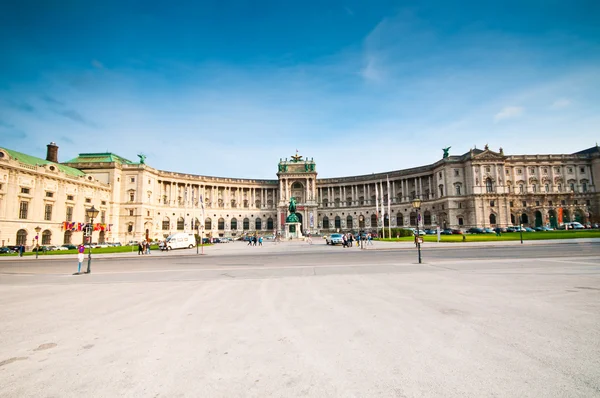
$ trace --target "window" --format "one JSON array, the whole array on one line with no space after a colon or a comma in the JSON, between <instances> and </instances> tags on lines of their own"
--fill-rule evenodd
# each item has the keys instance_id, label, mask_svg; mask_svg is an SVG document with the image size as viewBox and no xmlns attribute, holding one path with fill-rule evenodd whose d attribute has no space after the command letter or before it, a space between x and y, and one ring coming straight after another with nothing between
<instances>
[{"instance_id":1,"label":"window","mask_svg":"<svg viewBox=\"0 0 600 398\"><path fill-rule=\"evenodd\" d=\"M488 166L485 167L485 172L490 173L491 172L491 168Z\"/></svg>"},{"instance_id":2,"label":"window","mask_svg":"<svg viewBox=\"0 0 600 398\"><path fill-rule=\"evenodd\" d=\"M573 168L572 167L568 167L567 171L568 171L569 174L572 174L573 172Z\"/></svg>"},{"instance_id":3,"label":"window","mask_svg":"<svg viewBox=\"0 0 600 398\"><path fill-rule=\"evenodd\" d=\"M537 188L536 184L533 184L532 187L532 192L536 193L537 192Z\"/></svg>"},{"instance_id":4,"label":"window","mask_svg":"<svg viewBox=\"0 0 600 398\"><path fill-rule=\"evenodd\" d=\"M550 190L549 184L545 184L545 191L547 194Z\"/></svg>"},{"instance_id":5,"label":"window","mask_svg":"<svg viewBox=\"0 0 600 398\"><path fill-rule=\"evenodd\" d=\"M491 213L489 217L490 223L491 225L495 225L496 223L496 215L492 213L492 215Z\"/></svg>"},{"instance_id":6,"label":"window","mask_svg":"<svg viewBox=\"0 0 600 398\"><path fill-rule=\"evenodd\" d=\"M129 201L132 202L134 201L135 197L135 196L134 192L130 192L129 195Z\"/></svg>"},{"instance_id":7,"label":"window","mask_svg":"<svg viewBox=\"0 0 600 398\"><path fill-rule=\"evenodd\" d=\"M133 231L133 224L128 224L128 233L132 233Z\"/></svg>"},{"instance_id":8,"label":"window","mask_svg":"<svg viewBox=\"0 0 600 398\"><path fill-rule=\"evenodd\" d=\"M66 211L66 221L71 222L73 219L73 207L69 206L67 206Z\"/></svg>"},{"instance_id":9,"label":"window","mask_svg":"<svg viewBox=\"0 0 600 398\"><path fill-rule=\"evenodd\" d=\"M524 192L524 188L523 184L519 184L519 193L523 194Z\"/></svg>"},{"instance_id":10,"label":"window","mask_svg":"<svg viewBox=\"0 0 600 398\"><path fill-rule=\"evenodd\" d=\"M586 205L589 206L591 205L591 201L589 200L590 199L586 200Z\"/></svg>"},{"instance_id":11,"label":"window","mask_svg":"<svg viewBox=\"0 0 600 398\"><path fill-rule=\"evenodd\" d=\"M555 167L554 170L556 173L560 173L560 167Z\"/></svg>"},{"instance_id":12,"label":"window","mask_svg":"<svg viewBox=\"0 0 600 398\"><path fill-rule=\"evenodd\" d=\"M461 217L458 218L458 223L460 226L464 225L464 219Z\"/></svg>"},{"instance_id":13,"label":"window","mask_svg":"<svg viewBox=\"0 0 600 398\"><path fill-rule=\"evenodd\" d=\"M514 202L512 201L510 201L509 204L510 207L514 207Z\"/></svg>"},{"instance_id":14,"label":"window","mask_svg":"<svg viewBox=\"0 0 600 398\"><path fill-rule=\"evenodd\" d=\"M273 230L274 228L274 222L272 218L268 218L267 221L267 230Z\"/></svg>"},{"instance_id":15,"label":"window","mask_svg":"<svg viewBox=\"0 0 600 398\"><path fill-rule=\"evenodd\" d=\"M562 184L558 184L557 187L558 191L561 192L562 192Z\"/></svg>"},{"instance_id":16,"label":"window","mask_svg":"<svg viewBox=\"0 0 600 398\"><path fill-rule=\"evenodd\" d=\"M566 201L565 200L561 200L561 205L564 205L562 206L566 205Z\"/></svg>"},{"instance_id":17,"label":"window","mask_svg":"<svg viewBox=\"0 0 600 398\"><path fill-rule=\"evenodd\" d=\"M134 210L133 209L129 209L129 216L134 216Z\"/></svg>"},{"instance_id":18,"label":"window","mask_svg":"<svg viewBox=\"0 0 600 398\"><path fill-rule=\"evenodd\" d=\"M147 214L147 216L150 217L150 212L148 209Z\"/></svg>"},{"instance_id":19,"label":"window","mask_svg":"<svg viewBox=\"0 0 600 398\"><path fill-rule=\"evenodd\" d=\"M170 222L169 218L165 217L162 222L162 230L169 230L170 228Z\"/></svg>"},{"instance_id":20,"label":"window","mask_svg":"<svg viewBox=\"0 0 600 398\"><path fill-rule=\"evenodd\" d=\"M247 218L246 217L243 221L243 230L249 230L249 219Z\"/></svg>"},{"instance_id":21,"label":"window","mask_svg":"<svg viewBox=\"0 0 600 398\"><path fill-rule=\"evenodd\" d=\"M328 229L330 228L329 221L328 217L324 215L322 225L323 225L323 229Z\"/></svg>"},{"instance_id":22,"label":"window","mask_svg":"<svg viewBox=\"0 0 600 398\"><path fill-rule=\"evenodd\" d=\"M217 228L218 226L218 230L224 230L225 228L225 222L224 218L220 217L222 218L219 218Z\"/></svg>"},{"instance_id":23,"label":"window","mask_svg":"<svg viewBox=\"0 0 600 398\"><path fill-rule=\"evenodd\" d=\"M584 167L580 167L580 173L585 173L585 168Z\"/></svg>"},{"instance_id":24,"label":"window","mask_svg":"<svg viewBox=\"0 0 600 398\"><path fill-rule=\"evenodd\" d=\"M547 168L543 168L542 171L544 175L547 175L548 173L548 169Z\"/></svg>"},{"instance_id":25,"label":"window","mask_svg":"<svg viewBox=\"0 0 600 398\"><path fill-rule=\"evenodd\" d=\"M574 205L578 205L578 201L576 200L574 200Z\"/></svg>"},{"instance_id":26,"label":"window","mask_svg":"<svg viewBox=\"0 0 600 398\"><path fill-rule=\"evenodd\" d=\"M53 220L52 219L52 208L53 208L52 204L47 204L45 205L44 220L49 221Z\"/></svg>"},{"instance_id":27,"label":"window","mask_svg":"<svg viewBox=\"0 0 600 398\"><path fill-rule=\"evenodd\" d=\"M461 186L459 185L457 185L455 186L456 190L456 195L461 195Z\"/></svg>"},{"instance_id":28,"label":"window","mask_svg":"<svg viewBox=\"0 0 600 398\"><path fill-rule=\"evenodd\" d=\"M68 230L66 232L65 230L63 242L65 244L71 244L72 240L72 231Z\"/></svg>"},{"instance_id":29,"label":"window","mask_svg":"<svg viewBox=\"0 0 600 398\"><path fill-rule=\"evenodd\" d=\"M458 205L459 209L462 209L462 202L459 202Z\"/></svg>"},{"instance_id":30,"label":"window","mask_svg":"<svg viewBox=\"0 0 600 398\"><path fill-rule=\"evenodd\" d=\"M511 174L510 173L508 169L507 170L506 168L505 173L507 176Z\"/></svg>"},{"instance_id":31,"label":"window","mask_svg":"<svg viewBox=\"0 0 600 398\"><path fill-rule=\"evenodd\" d=\"M67 195L67 200L72 201L74 200L74 196L72 195Z\"/></svg>"},{"instance_id":32,"label":"window","mask_svg":"<svg viewBox=\"0 0 600 398\"><path fill-rule=\"evenodd\" d=\"M106 211L104 210L102 210L100 214L101 214L101 223L103 223L103 225L106 221Z\"/></svg>"},{"instance_id":33,"label":"window","mask_svg":"<svg viewBox=\"0 0 600 398\"><path fill-rule=\"evenodd\" d=\"M454 171L454 175L457 176L461 175L460 174L458 169L455 169Z\"/></svg>"},{"instance_id":34,"label":"window","mask_svg":"<svg viewBox=\"0 0 600 398\"><path fill-rule=\"evenodd\" d=\"M106 201L101 201L101 205L106 205Z\"/></svg>"},{"instance_id":35,"label":"window","mask_svg":"<svg viewBox=\"0 0 600 398\"><path fill-rule=\"evenodd\" d=\"M133 183L135 182L135 177L130 177L130 182Z\"/></svg>"},{"instance_id":36,"label":"window","mask_svg":"<svg viewBox=\"0 0 600 398\"><path fill-rule=\"evenodd\" d=\"M529 173L532 174L536 173L535 172L535 168L531 167L529 169Z\"/></svg>"},{"instance_id":37,"label":"window","mask_svg":"<svg viewBox=\"0 0 600 398\"><path fill-rule=\"evenodd\" d=\"M536 201L536 206L540 206L540 202L538 201Z\"/></svg>"},{"instance_id":38,"label":"window","mask_svg":"<svg viewBox=\"0 0 600 398\"><path fill-rule=\"evenodd\" d=\"M50 230L46 230L42 232L42 245L47 245L51 244L51 235L52 235Z\"/></svg>"},{"instance_id":39,"label":"window","mask_svg":"<svg viewBox=\"0 0 600 398\"><path fill-rule=\"evenodd\" d=\"M495 206L495 202L496 201L492 200L490 202L490 207L494 207Z\"/></svg>"},{"instance_id":40,"label":"window","mask_svg":"<svg viewBox=\"0 0 600 398\"><path fill-rule=\"evenodd\" d=\"M236 218L232 218L230 224L231 222L231 230L237 230L237 220Z\"/></svg>"},{"instance_id":41,"label":"window","mask_svg":"<svg viewBox=\"0 0 600 398\"><path fill-rule=\"evenodd\" d=\"M493 184L491 179L489 178L487 178L485 183L486 185L486 192L490 193L493 192Z\"/></svg>"},{"instance_id":42,"label":"window","mask_svg":"<svg viewBox=\"0 0 600 398\"><path fill-rule=\"evenodd\" d=\"M527 207L527 202L526 201L522 201L522 207Z\"/></svg>"},{"instance_id":43,"label":"window","mask_svg":"<svg viewBox=\"0 0 600 398\"><path fill-rule=\"evenodd\" d=\"M255 229L257 230L261 230L262 228L262 222L261 218L257 218L255 221Z\"/></svg>"},{"instance_id":44,"label":"window","mask_svg":"<svg viewBox=\"0 0 600 398\"><path fill-rule=\"evenodd\" d=\"M45 196L49 198L52 198L54 195L54 193L52 192L46 192Z\"/></svg>"},{"instance_id":45,"label":"window","mask_svg":"<svg viewBox=\"0 0 600 398\"><path fill-rule=\"evenodd\" d=\"M442 172L439 172L439 177L441 180L442 176Z\"/></svg>"},{"instance_id":46,"label":"window","mask_svg":"<svg viewBox=\"0 0 600 398\"><path fill-rule=\"evenodd\" d=\"M575 191L575 185L574 183L570 183L570 191L573 192Z\"/></svg>"},{"instance_id":47,"label":"window","mask_svg":"<svg viewBox=\"0 0 600 398\"><path fill-rule=\"evenodd\" d=\"M443 185L439 185L440 197L443 197L444 193L444 189Z\"/></svg>"},{"instance_id":48,"label":"window","mask_svg":"<svg viewBox=\"0 0 600 398\"><path fill-rule=\"evenodd\" d=\"M91 199L90 198L86 198L85 201L85 203L91 203Z\"/></svg>"},{"instance_id":49,"label":"window","mask_svg":"<svg viewBox=\"0 0 600 398\"><path fill-rule=\"evenodd\" d=\"M521 175L522 173L522 169L518 168L517 170L517 174Z\"/></svg>"},{"instance_id":50,"label":"window","mask_svg":"<svg viewBox=\"0 0 600 398\"><path fill-rule=\"evenodd\" d=\"M27 231L23 229L22 229L17 232L16 240L16 244L19 245L26 245L27 243Z\"/></svg>"},{"instance_id":51,"label":"window","mask_svg":"<svg viewBox=\"0 0 600 398\"><path fill-rule=\"evenodd\" d=\"M548 203L549 206L552 206L553 204L552 200L551 202L550 200Z\"/></svg>"},{"instance_id":52,"label":"window","mask_svg":"<svg viewBox=\"0 0 600 398\"><path fill-rule=\"evenodd\" d=\"M28 204L30 203L22 201L24 202L20 202L19 217L21 219L27 219L28 213Z\"/></svg>"},{"instance_id":53,"label":"window","mask_svg":"<svg viewBox=\"0 0 600 398\"><path fill-rule=\"evenodd\" d=\"M21 191L21 193L24 194L30 194L30 189L28 188L23 188L22 186Z\"/></svg>"},{"instance_id":54,"label":"window","mask_svg":"<svg viewBox=\"0 0 600 398\"><path fill-rule=\"evenodd\" d=\"M582 190L583 192L587 192L587 183L583 182L585 183L582 183Z\"/></svg>"}]
</instances>

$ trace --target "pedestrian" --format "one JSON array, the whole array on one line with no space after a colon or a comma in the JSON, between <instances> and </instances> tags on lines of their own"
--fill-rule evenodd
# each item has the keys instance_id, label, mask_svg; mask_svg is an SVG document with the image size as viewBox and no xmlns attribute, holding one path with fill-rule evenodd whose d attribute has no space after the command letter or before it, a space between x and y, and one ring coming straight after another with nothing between
<instances>
[{"instance_id":1,"label":"pedestrian","mask_svg":"<svg viewBox=\"0 0 600 398\"><path fill-rule=\"evenodd\" d=\"M138 255L142 255L144 250L142 241L138 242Z\"/></svg>"},{"instance_id":2,"label":"pedestrian","mask_svg":"<svg viewBox=\"0 0 600 398\"><path fill-rule=\"evenodd\" d=\"M253 238L251 237L247 237L248 242L248 246L249 245L251 246L253 242Z\"/></svg>"},{"instance_id":3,"label":"pedestrian","mask_svg":"<svg viewBox=\"0 0 600 398\"><path fill-rule=\"evenodd\" d=\"M352 248L353 242L353 235L354 234L350 233L348 235L348 247L351 248Z\"/></svg>"},{"instance_id":4,"label":"pedestrian","mask_svg":"<svg viewBox=\"0 0 600 398\"><path fill-rule=\"evenodd\" d=\"M150 252L150 242L147 241L146 244L146 254L148 254L149 256Z\"/></svg>"},{"instance_id":5,"label":"pedestrian","mask_svg":"<svg viewBox=\"0 0 600 398\"><path fill-rule=\"evenodd\" d=\"M372 238L372 237L371 233L368 233L367 236L367 245L373 245Z\"/></svg>"},{"instance_id":6,"label":"pedestrian","mask_svg":"<svg viewBox=\"0 0 600 398\"><path fill-rule=\"evenodd\" d=\"M312 245L312 241L311 236L309 233L307 236L307 243L310 245Z\"/></svg>"},{"instance_id":7,"label":"pedestrian","mask_svg":"<svg viewBox=\"0 0 600 398\"><path fill-rule=\"evenodd\" d=\"M23 257L24 252L25 248L24 245L20 245L19 248L19 257Z\"/></svg>"},{"instance_id":8,"label":"pedestrian","mask_svg":"<svg viewBox=\"0 0 600 398\"><path fill-rule=\"evenodd\" d=\"M262 246L263 241L263 237L261 237L263 236L259 237L258 242L259 242L259 246Z\"/></svg>"},{"instance_id":9,"label":"pedestrian","mask_svg":"<svg viewBox=\"0 0 600 398\"><path fill-rule=\"evenodd\" d=\"M256 235L255 235L252 240L253 240L253 246L257 246L257 240L258 240Z\"/></svg>"},{"instance_id":10,"label":"pedestrian","mask_svg":"<svg viewBox=\"0 0 600 398\"><path fill-rule=\"evenodd\" d=\"M345 233L342 237L342 239L343 247L346 248L348 242L347 237Z\"/></svg>"},{"instance_id":11,"label":"pedestrian","mask_svg":"<svg viewBox=\"0 0 600 398\"><path fill-rule=\"evenodd\" d=\"M361 236L359 232L356 237L356 243L357 247L360 247L360 244Z\"/></svg>"},{"instance_id":12,"label":"pedestrian","mask_svg":"<svg viewBox=\"0 0 600 398\"><path fill-rule=\"evenodd\" d=\"M78 261L78 269L77 273L79 274L81 271L81 267L84 260L84 251L85 249L83 245L79 245L78 248L78 253L77 257Z\"/></svg>"}]
</instances>

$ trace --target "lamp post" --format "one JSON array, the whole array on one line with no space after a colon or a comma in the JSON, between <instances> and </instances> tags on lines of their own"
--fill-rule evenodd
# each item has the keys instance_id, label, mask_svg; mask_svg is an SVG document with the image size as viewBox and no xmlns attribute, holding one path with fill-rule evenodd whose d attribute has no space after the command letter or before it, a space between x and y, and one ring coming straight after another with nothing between
<instances>
[{"instance_id":1,"label":"lamp post","mask_svg":"<svg viewBox=\"0 0 600 398\"><path fill-rule=\"evenodd\" d=\"M38 259L39 249L39 232L41 231L41 227L37 226L35 229L36 233L36 238L35 236L36 244L36 259Z\"/></svg>"},{"instance_id":2,"label":"lamp post","mask_svg":"<svg viewBox=\"0 0 600 398\"><path fill-rule=\"evenodd\" d=\"M519 227L520 235L520 241L522 245L523 243L523 238L522 233L523 227L522 214L524 213L520 212L522 213L519 215L520 223L519 221L520 229Z\"/></svg>"},{"instance_id":3,"label":"lamp post","mask_svg":"<svg viewBox=\"0 0 600 398\"><path fill-rule=\"evenodd\" d=\"M86 215L90 218L89 235L89 241L88 262L87 269L86 273L88 274L91 273L91 247L92 239L91 239L93 231L93 224L94 218L96 218L99 212L93 205L91 208L86 209Z\"/></svg>"},{"instance_id":4,"label":"lamp post","mask_svg":"<svg viewBox=\"0 0 600 398\"><path fill-rule=\"evenodd\" d=\"M417 233L416 237L417 241L418 257L418 261L420 265L422 263L421 254L420 239L419 227L420 213L421 201L419 198L415 198L412 202L412 207L416 210L417 214Z\"/></svg>"}]
</instances>

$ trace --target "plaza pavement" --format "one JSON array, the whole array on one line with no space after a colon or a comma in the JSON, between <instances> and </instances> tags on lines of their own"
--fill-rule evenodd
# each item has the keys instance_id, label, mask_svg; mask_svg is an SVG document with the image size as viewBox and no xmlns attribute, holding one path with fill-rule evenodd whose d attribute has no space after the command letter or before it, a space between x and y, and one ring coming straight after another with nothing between
<instances>
[{"instance_id":1,"label":"plaza pavement","mask_svg":"<svg viewBox=\"0 0 600 398\"><path fill-rule=\"evenodd\" d=\"M53 256L37 261L30 257L0 261L0 397L297 397L600 397L600 242L577 240L544 244L539 241L490 244L425 244L425 264L416 264L414 244L376 242L372 251L293 242L250 247L240 242L207 247L205 256L195 256L195 249L139 256L135 253L98 256L91 275L71 276L75 264Z\"/></svg>"}]
</instances>

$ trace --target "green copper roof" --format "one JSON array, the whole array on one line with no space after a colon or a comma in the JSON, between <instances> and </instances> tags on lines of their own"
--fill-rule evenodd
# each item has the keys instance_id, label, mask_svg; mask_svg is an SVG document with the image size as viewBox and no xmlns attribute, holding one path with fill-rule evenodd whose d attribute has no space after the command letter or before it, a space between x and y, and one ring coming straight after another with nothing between
<instances>
[{"instance_id":1,"label":"green copper roof","mask_svg":"<svg viewBox=\"0 0 600 398\"><path fill-rule=\"evenodd\" d=\"M78 169L57 163L52 162L44 159L29 155L20 152L5 148L0 148L8 153L10 157L24 164L33 166L51 164L55 165L61 171L68 175L77 177L86 175L85 173Z\"/></svg>"},{"instance_id":2,"label":"green copper roof","mask_svg":"<svg viewBox=\"0 0 600 398\"><path fill-rule=\"evenodd\" d=\"M123 164L136 164L131 161L112 153L80 153L77 157L64 163L108 163L117 162Z\"/></svg>"}]
</instances>

